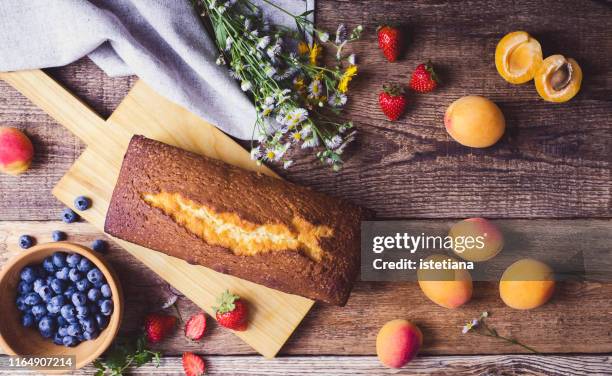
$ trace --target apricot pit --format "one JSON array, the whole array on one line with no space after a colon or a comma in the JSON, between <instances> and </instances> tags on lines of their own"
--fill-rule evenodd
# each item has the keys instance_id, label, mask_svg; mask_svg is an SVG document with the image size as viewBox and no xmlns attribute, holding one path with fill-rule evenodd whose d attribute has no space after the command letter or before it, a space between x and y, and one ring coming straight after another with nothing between
<instances>
[{"instance_id":1,"label":"apricot pit","mask_svg":"<svg viewBox=\"0 0 612 376\"><path fill-rule=\"evenodd\" d=\"M534 79L537 92L544 100L559 103L568 101L574 97L580 90L582 79L582 70L576 61L572 58L568 58L558 54L547 57L542 63L536 73Z\"/></svg>"}]
</instances>

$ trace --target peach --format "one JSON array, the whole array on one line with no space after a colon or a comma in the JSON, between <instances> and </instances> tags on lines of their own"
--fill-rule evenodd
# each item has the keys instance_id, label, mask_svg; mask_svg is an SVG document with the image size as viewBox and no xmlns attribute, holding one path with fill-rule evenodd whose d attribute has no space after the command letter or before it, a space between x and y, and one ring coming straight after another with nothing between
<instances>
[{"instance_id":1,"label":"peach","mask_svg":"<svg viewBox=\"0 0 612 376\"><path fill-rule=\"evenodd\" d=\"M435 303L443 307L453 309L463 305L471 299L473 288L472 279L470 274L467 270L461 269L456 270L450 269L419 269L417 273L418 282L421 289L425 296ZM445 260L457 261L454 258L439 254L427 257L423 262L442 262Z\"/></svg>"},{"instance_id":2,"label":"peach","mask_svg":"<svg viewBox=\"0 0 612 376\"><path fill-rule=\"evenodd\" d=\"M548 57L543 61L535 75L534 79L537 92L544 100L559 103L568 101L574 97L580 90L582 79L582 70L576 61L571 58L566 58L562 55L553 55Z\"/></svg>"},{"instance_id":3,"label":"peach","mask_svg":"<svg viewBox=\"0 0 612 376\"><path fill-rule=\"evenodd\" d=\"M479 148L483 148L488 147L496 143L502 136L505 130L505 120L502 112L497 105L488 99L480 96L465 96L455 101L447 108L444 119L444 123L447 131L454 140L465 146Z\"/></svg>"},{"instance_id":4,"label":"peach","mask_svg":"<svg viewBox=\"0 0 612 376\"><path fill-rule=\"evenodd\" d=\"M503 274L499 285L500 295L505 304L514 309L526 310L538 307L546 303L551 297L554 291L555 283L553 270L546 264L537 260L531 259L521 259L508 267Z\"/></svg>"},{"instance_id":5,"label":"peach","mask_svg":"<svg viewBox=\"0 0 612 376\"><path fill-rule=\"evenodd\" d=\"M34 154L33 146L30 140L23 132L18 129L10 127L0 127L0 171L12 175L18 175L26 171L30 166Z\"/></svg>"},{"instance_id":6,"label":"peach","mask_svg":"<svg viewBox=\"0 0 612 376\"><path fill-rule=\"evenodd\" d=\"M530 81L534 76L542 61L542 50L539 42L532 37L525 31L515 31L504 36L499 42L496 48L495 55L495 62L498 73L507 81L514 84L521 84Z\"/></svg>"},{"instance_id":7,"label":"peach","mask_svg":"<svg viewBox=\"0 0 612 376\"><path fill-rule=\"evenodd\" d=\"M496 256L502 250L504 243L503 235L496 225L487 219L481 218L470 218L459 222L452 226L449 232L449 236L453 239L453 251L460 257L468 261L479 262L488 260Z\"/></svg>"},{"instance_id":8,"label":"peach","mask_svg":"<svg viewBox=\"0 0 612 376\"><path fill-rule=\"evenodd\" d=\"M376 341L376 350L379 361L388 367L395 368L400 368L409 362L416 356L422 345L423 341L422 333L417 326L406 320L401 319L397 319L388 322L382 327L378 333Z\"/></svg>"}]
</instances>

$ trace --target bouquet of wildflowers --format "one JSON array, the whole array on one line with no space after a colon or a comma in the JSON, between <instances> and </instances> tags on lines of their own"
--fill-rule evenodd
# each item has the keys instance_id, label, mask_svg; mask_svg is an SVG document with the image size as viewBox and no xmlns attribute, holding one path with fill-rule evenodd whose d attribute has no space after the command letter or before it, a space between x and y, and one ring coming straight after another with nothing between
<instances>
[{"instance_id":1,"label":"bouquet of wildflowers","mask_svg":"<svg viewBox=\"0 0 612 376\"><path fill-rule=\"evenodd\" d=\"M357 73L356 56L343 54L344 46L360 37L362 27L358 26L349 33L344 24L339 25L333 40L327 32L317 29L307 17L312 11L296 15L291 14L270 1L262 0L292 17L296 22L297 30L271 25L264 18L260 8L249 0L194 0L196 6L212 27L215 40L220 52L217 64L229 65L229 74L240 82L241 89L250 94L256 106L257 118L254 130L251 155L254 160L280 163L287 169L293 162L288 156L288 150L293 147L313 150L322 162L329 165L336 171L341 169L343 161L341 157L346 147L353 139L355 133L352 122L338 122L333 119L346 103L349 83ZM335 65L328 67L321 63L324 46L332 46L335 50ZM312 35L316 37L312 43L306 43L305 35Z\"/></svg>"}]
</instances>

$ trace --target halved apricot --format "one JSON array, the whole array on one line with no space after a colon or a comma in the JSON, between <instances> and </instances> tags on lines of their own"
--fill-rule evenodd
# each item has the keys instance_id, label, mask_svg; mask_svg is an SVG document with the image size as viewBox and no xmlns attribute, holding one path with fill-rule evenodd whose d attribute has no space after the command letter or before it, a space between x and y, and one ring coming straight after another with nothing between
<instances>
[{"instance_id":1,"label":"halved apricot","mask_svg":"<svg viewBox=\"0 0 612 376\"><path fill-rule=\"evenodd\" d=\"M534 76L542 61L542 51L539 42L524 31L515 31L504 36L499 42L496 48L495 57L495 61L496 67L500 75L507 81L514 84L521 84L530 81Z\"/></svg>"},{"instance_id":2,"label":"halved apricot","mask_svg":"<svg viewBox=\"0 0 612 376\"><path fill-rule=\"evenodd\" d=\"M542 63L536 73L534 79L537 92L544 100L552 102L566 102L575 96L580 90L582 79L582 70L576 61L571 58L566 58L562 55L558 54L547 57Z\"/></svg>"}]
</instances>

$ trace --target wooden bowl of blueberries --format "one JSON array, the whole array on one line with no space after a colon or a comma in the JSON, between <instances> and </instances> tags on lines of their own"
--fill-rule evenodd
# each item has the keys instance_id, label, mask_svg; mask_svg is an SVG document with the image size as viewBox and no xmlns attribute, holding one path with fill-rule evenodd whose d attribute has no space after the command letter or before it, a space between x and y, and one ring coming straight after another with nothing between
<instances>
[{"instance_id":1,"label":"wooden bowl of blueberries","mask_svg":"<svg viewBox=\"0 0 612 376\"><path fill-rule=\"evenodd\" d=\"M110 345L118 332L123 312L122 291L115 274L104 259L86 247L68 242L56 242L34 246L13 259L5 266L0 274L0 348L10 355L51 357L73 355L73 367L81 368L99 357Z\"/></svg>"}]
</instances>

